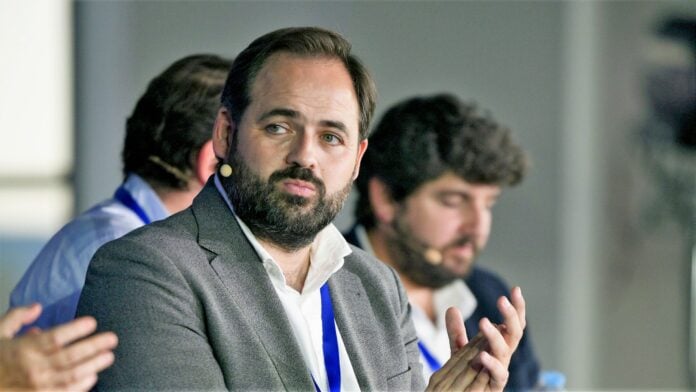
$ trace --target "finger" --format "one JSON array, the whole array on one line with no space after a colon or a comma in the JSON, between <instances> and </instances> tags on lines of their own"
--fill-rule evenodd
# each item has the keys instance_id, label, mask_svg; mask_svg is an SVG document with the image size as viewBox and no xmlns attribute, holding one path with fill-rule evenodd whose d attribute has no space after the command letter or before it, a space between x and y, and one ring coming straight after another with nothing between
<instances>
[{"instance_id":1,"label":"finger","mask_svg":"<svg viewBox=\"0 0 696 392\"><path fill-rule=\"evenodd\" d=\"M478 378L479 371L470 366L468 366L465 370L456 377L452 383L448 386L447 391L460 390L466 390L471 387L472 383Z\"/></svg>"},{"instance_id":2,"label":"finger","mask_svg":"<svg viewBox=\"0 0 696 392\"><path fill-rule=\"evenodd\" d=\"M452 385L456 382L460 384L469 382L477 375L477 370L470 374L466 375L467 369L471 367L471 362L481 351L482 344L487 345L485 335L479 334L454 354L451 357L438 372L433 375L429 384L429 389L434 390L444 390L448 391L452 389ZM468 377L462 381L461 377ZM433 388L430 388L431 384Z\"/></svg>"},{"instance_id":3,"label":"finger","mask_svg":"<svg viewBox=\"0 0 696 392\"><path fill-rule=\"evenodd\" d=\"M42 331L42 329L38 327L32 327L26 331L25 334L26 335L37 335L41 333Z\"/></svg>"},{"instance_id":4,"label":"finger","mask_svg":"<svg viewBox=\"0 0 696 392\"><path fill-rule=\"evenodd\" d=\"M490 388L495 391L502 391L507 383L509 375L509 373L505 365L496 358L486 352L482 352L479 358L480 362L488 374L490 379L489 384Z\"/></svg>"},{"instance_id":5,"label":"finger","mask_svg":"<svg viewBox=\"0 0 696 392\"><path fill-rule=\"evenodd\" d=\"M103 352L110 351L115 348L118 342L117 336L111 332L104 332L72 344L52 354L50 359L50 363L57 368L63 369L67 369L96 356Z\"/></svg>"},{"instance_id":6,"label":"finger","mask_svg":"<svg viewBox=\"0 0 696 392\"><path fill-rule=\"evenodd\" d=\"M97 373L112 365L114 360L114 354L109 351L105 352L102 352L95 356L90 358L76 366L54 373L52 379L50 380L52 385L64 387L70 390L72 385L79 385L88 383L84 380L91 380L96 377Z\"/></svg>"},{"instance_id":7,"label":"finger","mask_svg":"<svg viewBox=\"0 0 696 392\"><path fill-rule=\"evenodd\" d=\"M458 390L475 391L485 391L489 385L490 376L487 371L483 370L476 374L476 377L467 385L462 388L458 388Z\"/></svg>"},{"instance_id":8,"label":"finger","mask_svg":"<svg viewBox=\"0 0 696 392\"><path fill-rule=\"evenodd\" d=\"M36 303L29 306L17 307L8 311L4 316L0 318L0 338L13 338L22 326L31 323L37 319L41 312L41 304Z\"/></svg>"},{"instance_id":9,"label":"finger","mask_svg":"<svg viewBox=\"0 0 696 392\"><path fill-rule=\"evenodd\" d=\"M93 317L87 316L76 319L70 322L51 329L37 336L37 342L41 350L48 353L54 352L58 350L62 347L71 342L88 335L95 331L96 327L96 321Z\"/></svg>"},{"instance_id":10,"label":"finger","mask_svg":"<svg viewBox=\"0 0 696 392\"><path fill-rule=\"evenodd\" d=\"M468 341L468 339L461 312L455 307L451 307L446 310L445 318L446 326L449 339L451 354L453 354L466 345Z\"/></svg>"},{"instance_id":11,"label":"finger","mask_svg":"<svg viewBox=\"0 0 696 392\"><path fill-rule=\"evenodd\" d=\"M481 331L467 344L473 347L474 347L480 351L484 351L488 350L489 346L486 336L484 335L482 331Z\"/></svg>"},{"instance_id":12,"label":"finger","mask_svg":"<svg viewBox=\"0 0 696 392\"><path fill-rule=\"evenodd\" d=\"M488 344L488 349L491 354L507 366L511 357L513 350L505 339L503 335L498 328L490 322L487 318L483 318L479 323L479 327L482 333L485 337Z\"/></svg>"},{"instance_id":13,"label":"finger","mask_svg":"<svg viewBox=\"0 0 696 392\"><path fill-rule=\"evenodd\" d=\"M96 384L97 380L97 375L93 374L73 384L67 385L66 389L70 391L89 391Z\"/></svg>"},{"instance_id":14,"label":"finger","mask_svg":"<svg viewBox=\"0 0 696 392\"><path fill-rule=\"evenodd\" d=\"M505 296L501 296L497 302L497 307L503 316L505 328L503 335L510 346L515 349L521 338L523 331L520 321L520 317L516 309Z\"/></svg>"},{"instance_id":15,"label":"finger","mask_svg":"<svg viewBox=\"0 0 696 392\"><path fill-rule=\"evenodd\" d=\"M517 311L520 323L523 330L526 326L526 303L522 294L520 287L517 286L512 289L511 294L511 301L513 305Z\"/></svg>"}]
</instances>

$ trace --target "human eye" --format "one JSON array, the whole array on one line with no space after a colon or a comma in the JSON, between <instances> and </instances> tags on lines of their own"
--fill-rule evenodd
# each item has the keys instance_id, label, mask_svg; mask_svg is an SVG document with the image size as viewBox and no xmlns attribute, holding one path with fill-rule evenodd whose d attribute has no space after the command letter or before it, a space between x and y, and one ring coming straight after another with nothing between
<instances>
[{"instance_id":1,"label":"human eye","mask_svg":"<svg viewBox=\"0 0 696 392\"><path fill-rule=\"evenodd\" d=\"M337 145L342 144L343 140L337 135L332 133L326 133L321 135L322 140L328 144L333 145Z\"/></svg>"},{"instance_id":2,"label":"human eye","mask_svg":"<svg viewBox=\"0 0 696 392\"><path fill-rule=\"evenodd\" d=\"M439 203L446 207L457 208L461 206L465 201L464 197L462 195L454 193L444 193L438 195L437 199Z\"/></svg>"},{"instance_id":3,"label":"human eye","mask_svg":"<svg viewBox=\"0 0 696 392\"><path fill-rule=\"evenodd\" d=\"M264 127L264 129L267 133L271 134L278 135L284 134L288 132L288 128L280 124L274 123L275 124L270 124Z\"/></svg>"}]
</instances>

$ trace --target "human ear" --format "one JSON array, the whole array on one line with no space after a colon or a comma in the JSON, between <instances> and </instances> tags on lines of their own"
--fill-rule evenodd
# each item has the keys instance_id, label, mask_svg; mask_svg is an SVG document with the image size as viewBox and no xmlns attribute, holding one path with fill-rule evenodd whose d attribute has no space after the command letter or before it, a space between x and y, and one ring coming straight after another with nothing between
<instances>
[{"instance_id":1,"label":"human ear","mask_svg":"<svg viewBox=\"0 0 696 392\"><path fill-rule=\"evenodd\" d=\"M396 211L396 203L393 199L390 191L386 184L377 178L373 177L368 180L368 192L371 208L376 219L380 223L390 224L395 217Z\"/></svg>"},{"instance_id":2,"label":"human ear","mask_svg":"<svg viewBox=\"0 0 696 392\"><path fill-rule=\"evenodd\" d=\"M233 134L236 130L236 125L232 119L230 113L223 107L218 111L214 125L212 135L212 146L215 156L220 160L225 161L229 155Z\"/></svg>"},{"instance_id":3,"label":"human ear","mask_svg":"<svg viewBox=\"0 0 696 392\"><path fill-rule=\"evenodd\" d=\"M208 140L200 149L198 153L195 170L196 175L198 180L201 185L204 185L210 176L214 173L217 160L213 148L213 144L212 140Z\"/></svg>"},{"instance_id":4,"label":"human ear","mask_svg":"<svg viewBox=\"0 0 696 392\"><path fill-rule=\"evenodd\" d=\"M368 141L369 140L365 139L361 141L360 142L358 146L358 152L353 174L353 182L358 177L361 161L364 154L367 149L368 145Z\"/></svg>"}]
</instances>

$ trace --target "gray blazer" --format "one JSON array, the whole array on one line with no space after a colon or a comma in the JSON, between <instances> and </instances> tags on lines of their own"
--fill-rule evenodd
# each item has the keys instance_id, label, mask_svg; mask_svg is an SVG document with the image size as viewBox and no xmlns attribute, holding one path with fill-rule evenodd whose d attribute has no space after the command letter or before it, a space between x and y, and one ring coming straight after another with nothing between
<instances>
[{"instance_id":1,"label":"gray blazer","mask_svg":"<svg viewBox=\"0 0 696 392\"><path fill-rule=\"evenodd\" d=\"M213 184L210 180L189 208L165 220L148 225L102 247L91 261L77 311L77 315L92 315L97 319L99 330L111 330L117 333L119 341L114 365L99 375L98 389L271 390L315 390L314 385L281 303L259 258ZM353 248L343 267L328 280L337 324L362 390L423 390L416 334L410 318L410 307L400 281L392 270L357 248Z\"/></svg>"}]
</instances>

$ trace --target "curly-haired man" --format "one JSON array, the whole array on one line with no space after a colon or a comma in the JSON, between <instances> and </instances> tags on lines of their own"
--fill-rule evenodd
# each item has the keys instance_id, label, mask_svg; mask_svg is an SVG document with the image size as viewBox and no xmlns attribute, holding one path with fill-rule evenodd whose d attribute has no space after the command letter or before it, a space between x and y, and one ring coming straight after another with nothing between
<instances>
[{"instance_id":1,"label":"curly-haired man","mask_svg":"<svg viewBox=\"0 0 696 392\"><path fill-rule=\"evenodd\" d=\"M454 306L462 311L468 335L476 334L481 323L501 323L499 297L510 292L507 286L496 274L472 263L488 241L492 219L492 208L503 187L515 185L521 181L528 167L526 153L513 141L509 130L495 122L489 115L480 112L475 105L461 102L457 97L447 94L410 98L395 105L387 111L370 136L370 147L365 153L360 174L356 182L359 195L355 216L357 223L346 236L348 241L367 250L397 270L413 307L413 317L420 343L421 359L426 376L438 369L450 353L444 315L446 307ZM510 362L508 389L528 389L536 384L539 367L526 332Z\"/></svg>"}]
</instances>

